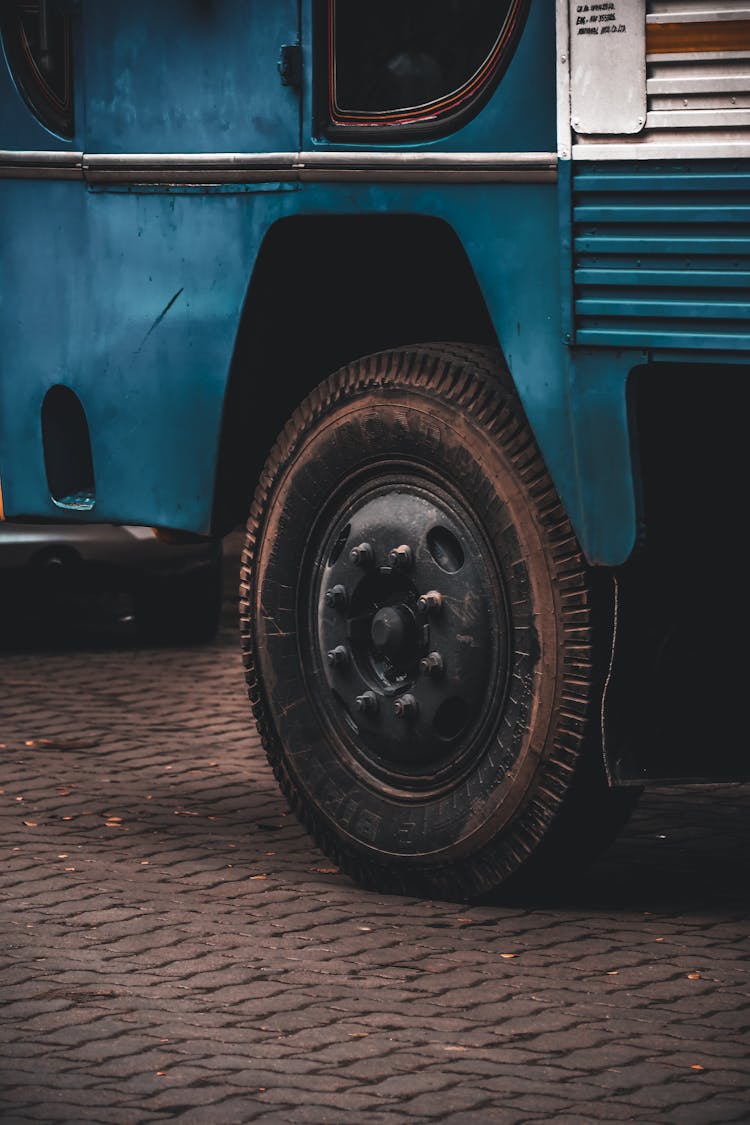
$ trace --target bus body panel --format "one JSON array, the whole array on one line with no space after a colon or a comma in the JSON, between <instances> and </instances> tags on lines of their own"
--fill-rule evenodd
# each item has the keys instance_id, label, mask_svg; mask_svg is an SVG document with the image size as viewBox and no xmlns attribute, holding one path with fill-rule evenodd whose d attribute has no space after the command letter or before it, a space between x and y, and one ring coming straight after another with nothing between
<instances>
[{"instance_id":1,"label":"bus body panel","mask_svg":"<svg viewBox=\"0 0 750 1125\"><path fill-rule=\"evenodd\" d=\"M41 404L48 388L61 382L76 391L88 415L96 480L96 505L83 519L138 522L208 533L210 526L224 392L246 287L263 237L274 222L293 214L319 216L391 213L437 216L455 229L478 279L500 342L549 467L585 544L587 527L596 528L597 557L618 562L631 549L634 521L624 397L628 363L596 364L596 399L584 388L579 409L574 372L561 341L556 194L549 185L461 186L442 193L406 186L395 188L307 185L302 190L210 194L80 190L80 185L16 184L3 209L5 257L19 285L15 295L24 314L3 320L3 337L16 343L25 378L4 384L7 462L15 467L4 483L6 514L58 518L66 514L51 500L45 478L40 427ZM32 274L23 265L27 249L20 218L36 193L48 228L40 240L48 252ZM579 411L585 428L609 435L598 453L589 452L588 491L583 497L572 423ZM97 246L86 268L59 279L59 262L73 260L86 243ZM252 372L261 412L269 372ZM517 253L519 234L526 252Z\"/></svg>"},{"instance_id":2,"label":"bus body panel","mask_svg":"<svg viewBox=\"0 0 750 1125\"><path fill-rule=\"evenodd\" d=\"M462 182L457 171L421 184L422 171L379 179L377 167L328 175L315 158L355 152L449 158L451 154L550 154L555 147L555 31L552 2L531 4L517 51L493 95L467 123L432 140L348 144L320 136L313 97L312 4L302 5L301 24L293 0L247 7L238 0L107 6L84 0L76 18L76 136L70 143L54 137L36 123L4 69L1 84L0 232L2 364L0 468L6 516L141 522L209 533L226 388L243 309L260 247L275 223L294 216L406 215L435 217L447 223L463 244L541 450L589 561L615 565L629 557L638 533L627 394L629 371L654 359L746 361L747 292L724 293L727 271L740 280L747 233L747 161L707 165L700 185L686 181L684 160L661 163L658 183L688 185L678 206L658 187L648 163L559 160L556 185L518 170L519 182ZM53 501L46 481L40 415L45 392L58 383L74 389L87 413L96 481L96 500L90 511L66 511ZM654 227L678 232L663 289L629 303L622 289L623 270L639 275ZM711 260L715 293L710 317L690 299L691 255L702 239L726 235L722 261ZM43 180L10 170L14 150L82 153L63 178L47 163ZM273 170L219 183L212 162L216 154L275 154ZM302 35L303 88L282 85L276 67L280 47ZM158 153L193 155L192 171L159 170ZM274 373L248 370L260 412ZM294 332L295 306L278 309L280 331ZM139 183L137 165L150 154L155 158Z\"/></svg>"}]
</instances>

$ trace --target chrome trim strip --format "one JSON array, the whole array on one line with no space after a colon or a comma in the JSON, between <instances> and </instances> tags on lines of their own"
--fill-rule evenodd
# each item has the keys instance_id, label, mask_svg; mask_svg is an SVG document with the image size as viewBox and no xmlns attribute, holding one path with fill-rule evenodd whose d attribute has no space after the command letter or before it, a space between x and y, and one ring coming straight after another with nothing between
<instances>
[{"instance_id":1,"label":"chrome trim strip","mask_svg":"<svg viewBox=\"0 0 750 1125\"><path fill-rule=\"evenodd\" d=\"M389 152L383 151L304 151L299 154L300 163L307 167L331 165L345 167L365 163L371 166L430 167L461 166L472 165L484 167L524 166L529 167L555 167L557 162L556 154L552 152L523 152L489 153L466 152L424 151Z\"/></svg>"},{"instance_id":2,"label":"chrome trim strip","mask_svg":"<svg viewBox=\"0 0 750 1125\"><path fill-rule=\"evenodd\" d=\"M83 177L83 153L79 152L0 150L0 178L79 179Z\"/></svg>"},{"instance_id":3,"label":"chrome trim strip","mask_svg":"<svg viewBox=\"0 0 750 1125\"><path fill-rule=\"evenodd\" d=\"M645 130L658 129L662 130L683 128L744 129L750 126L750 110L743 108L724 108L692 109L688 108L651 110L647 113Z\"/></svg>"},{"instance_id":4,"label":"chrome trim strip","mask_svg":"<svg viewBox=\"0 0 750 1125\"><path fill-rule=\"evenodd\" d=\"M668 11L660 13L650 13L646 15L646 23L655 25L660 24L698 24L707 22L738 21L750 19L750 6L735 9L719 10L702 10Z\"/></svg>"},{"instance_id":5,"label":"chrome trim strip","mask_svg":"<svg viewBox=\"0 0 750 1125\"><path fill-rule=\"evenodd\" d=\"M197 186L221 183L333 182L556 182L558 156L554 153L478 153L347 151L262 153L92 154L0 151L0 177L61 179L78 178L93 184L122 183L153 185L191 184Z\"/></svg>"},{"instance_id":6,"label":"chrome trim strip","mask_svg":"<svg viewBox=\"0 0 750 1125\"><path fill-rule=\"evenodd\" d=\"M744 159L750 158L750 141L727 141L723 142L706 140L669 143L657 137L654 141L614 142L584 142L573 147L572 156L574 160L600 161L627 160L681 160L733 158Z\"/></svg>"},{"instance_id":7,"label":"chrome trim strip","mask_svg":"<svg viewBox=\"0 0 750 1125\"><path fill-rule=\"evenodd\" d=\"M43 150L0 150L0 163L12 162L19 165L32 164L62 166L81 166L84 154L82 152Z\"/></svg>"},{"instance_id":8,"label":"chrome trim strip","mask_svg":"<svg viewBox=\"0 0 750 1125\"><path fill-rule=\"evenodd\" d=\"M570 0L556 0L556 105L557 127L557 149L560 159L566 160L570 159L572 143L571 112L571 99L570 42Z\"/></svg>"},{"instance_id":9,"label":"chrome trim strip","mask_svg":"<svg viewBox=\"0 0 750 1125\"><path fill-rule=\"evenodd\" d=\"M89 183L131 183L151 185L186 183L198 185L202 183L256 183L293 181L297 179L298 153L259 153L131 154L85 153L83 159L83 176Z\"/></svg>"}]
</instances>

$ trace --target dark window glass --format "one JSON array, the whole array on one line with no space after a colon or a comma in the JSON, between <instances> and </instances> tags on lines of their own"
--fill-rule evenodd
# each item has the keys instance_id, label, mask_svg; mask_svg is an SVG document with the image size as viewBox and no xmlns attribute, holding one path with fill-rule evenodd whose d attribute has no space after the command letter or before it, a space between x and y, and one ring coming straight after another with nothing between
<instances>
[{"instance_id":1,"label":"dark window glass","mask_svg":"<svg viewBox=\"0 0 750 1125\"><path fill-rule=\"evenodd\" d=\"M381 125L434 121L453 115L485 90L498 74L503 59L519 25L523 0L378 0L329 0L329 69L330 115L334 124Z\"/></svg>"},{"instance_id":2,"label":"dark window glass","mask_svg":"<svg viewBox=\"0 0 750 1125\"><path fill-rule=\"evenodd\" d=\"M24 99L38 118L47 128L65 138L72 138L74 129L72 75L71 18L59 0L0 0L0 26L6 56L15 81Z\"/></svg>"}]
</instances>

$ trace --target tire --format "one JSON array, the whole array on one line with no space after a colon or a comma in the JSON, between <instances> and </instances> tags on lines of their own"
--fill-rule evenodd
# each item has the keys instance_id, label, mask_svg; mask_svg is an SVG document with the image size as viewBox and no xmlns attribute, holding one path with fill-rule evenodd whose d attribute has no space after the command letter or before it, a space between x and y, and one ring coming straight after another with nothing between
<instances>
[{"instance_id":1,"label":"tire","mask_svg":"<svg viewBox=\"0 0 750 1125\"><path fill-rule=\"evenodd\" d=\"M595 583L537 449L506 369L495 351L451 345L433 345L375 354L333 374L303 402L281 434L262 473L249 519L241 573L241 637L250 700L269 760L290 805L327 855L362 885L386 891L466 900L489 894L500 886L555 876L592 855L623 821L633 798L607 789L599 737L599 702L611 631L597 621Z\"/></svg>"},{"instance_id":2,"label":"tire","mask_svg":"<svg viewBox=\"0 0 750 1125\"><path fill-rule=\"evenodd\" d=\"M220 551L217 557L194 569L181 574L145 577L134 590L134 616L139 634L146 642L157 644L175 644L208 643L215 637L221 617L223 590L222 558Z\"/></svg>"}]
</instances>

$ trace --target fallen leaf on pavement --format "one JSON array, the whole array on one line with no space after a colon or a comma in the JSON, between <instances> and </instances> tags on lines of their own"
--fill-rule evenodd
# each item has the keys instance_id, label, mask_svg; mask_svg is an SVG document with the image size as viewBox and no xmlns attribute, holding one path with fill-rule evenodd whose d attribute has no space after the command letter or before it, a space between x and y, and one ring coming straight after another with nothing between
<instances>
[{"instance_id":1,"label":"fallen leaf on pavement","mask_svg":"<svg viewBox=\"0 0 750 1125\"><path fill-rule=\"evenodd\" d=\"M99 740L93 739L74 739L52 738L38 738L26 740L24 745L31 748L50 749L68 750L89 749L99 746Z\"/></svg>"}]
</instances>

